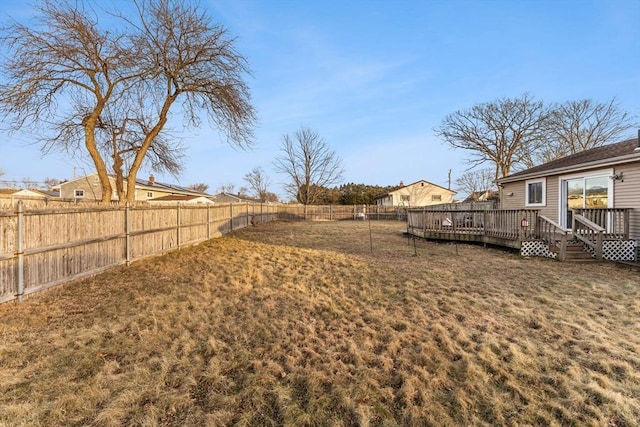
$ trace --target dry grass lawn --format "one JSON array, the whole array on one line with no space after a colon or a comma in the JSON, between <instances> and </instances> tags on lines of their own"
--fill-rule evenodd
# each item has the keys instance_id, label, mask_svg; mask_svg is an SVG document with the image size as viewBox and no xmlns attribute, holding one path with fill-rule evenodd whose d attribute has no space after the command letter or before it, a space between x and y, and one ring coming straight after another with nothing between
<instances>
[{"instance_id":1,"label":"dry grass lawn","mask_svg":"<svg viewBox=\"0 0 640 427\"><path fill-rule=\"evenodd\" d=\"M368 222L277 223L250 228L194 247L144 261L37 295L20 304L0 305L0 426L140 425L208 426L327 426L590 425L637 426L640 419L640 272L610 264L561 263L543 259L527 259L501 250L464 245L442 244L418 240L414 243L401 235L401 222L372 222L372 252Z\"/></svg>"}]
</instances>

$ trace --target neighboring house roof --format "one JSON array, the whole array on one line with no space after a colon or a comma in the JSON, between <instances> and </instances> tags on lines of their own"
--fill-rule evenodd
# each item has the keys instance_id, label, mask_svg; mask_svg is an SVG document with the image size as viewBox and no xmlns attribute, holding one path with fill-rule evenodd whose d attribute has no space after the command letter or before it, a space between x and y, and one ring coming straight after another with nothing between
<instances>
[{"instance_id":1,"label":"neighboring house roof","mask_svg":"<svg viewBox=\"0 0 640 427\"><path fill-rule=\"evenodd\" d=\"M380 199L386 197L387 197L405 188L406 188L422 183L426 183L432 186L437 187L441 189L449 192L453 194L456 194L456 192L436 184L434 184L428 181L424 180L420 180L413 183L406 185L400 187L395 190L385 193L375 197L374 200Z\"/></svg>"},{"instance_id":2,"label":"neighboring house roof","mask_svg":"<svg viewBox=\"0 0 640 427\"><path fill-rule=\"evenodd\" d=\"M89 177L97 176L99 174L95 173L91 173L93 174L88 174L83 176L60 182L57 187L64 186L62 185L66 186L69 184L79 181L87 181ZM111 176L108 176L112 179L116 178L110 175Z\"/></svg>"},{"instance_id":3,"label":"neighboring house roof","mask_svg":"<svg viewBox=\"0 0 640 427\"><path fill-rule=\"evenodd\" d=\"M170 192L200 196L208 197L208 194L184 187L172 184L163 183L156 181L153 179L146 180L136 179L136 187L140 189L147 190L160 190L166 192Z\"/></svg>"},{"instance_id":4,"label":"neighboring house roof","mask_svg":"<svg viewBox=\"0 0 640 427\"><path fill-rule=\"evenodd\" d=\"M209 197L215 202L247 202L260 203L260 200L255 199L238 195L231 194L226 192L222 192Z\"/></svg>"},{"instance_id":5,"label":"neighboring house roof","mask_svg":"<svg viewBox=\"0 0 640 427\"><path fill-rule=\"evenodd\" d=\"M51 195L44 192L40 190L34 189L0 189L0 195L4 196L25 197L37 197L41 198L46 197L51 197Z\"/></svg>"},{"instance_id":6,"label":"neighboring house roof","mask_svg":"<svg viewBox=\"0 0 640 427\"><path fill-rule=\"evenodd\" d=\"M210 199L202 195L179 195L173 194L175 195L169 195L156 198L148 200L150 202L175 202L198 203L214 203Z\"/></svg>"},{"instance_id":7,"label":"neighboring house roof","mask_svg":"<svg viewBox=\"0 0 640 427\"><path fill-rule=\"evenodd\" d=\"M152 175L148 180L136 179L136 189L152 191L156 190L168 193L186 194L198 196L209 197L207 193L198 192L198 191L172 184L162 183L157 181L156 182ZM97 173L91 174L60 183L60 185L67 186L71 183L78 181L86 181L90 177L97 177ZM115 180L115 176L109 175L110 180ZM126 177L125 179L125 187L126 185Z\"/></svg>"},{"instance_id":8,"label":"neighboring house roof","mask_svg":"<svg viewBox=\"0 0 640 427\"><path fill-rule=\"evenodd\" d=\"M482 201L499 200L499 193L496 191L491 189L486 191L480 191L471 193L463 202L464 203Z\"/></svg>"},{"instance_id":9,"label":"neighboring house roof","mask_svg":"<svg viewBox=\"0 0 640 427\"><path fill-rule=\"evenodd\" d=\"M545 163L510 175L497 180L501 183L519 181L525 179L532 178L588 168L636 161L640 160L639 140L635 138L620 142L590 149Z\"/></svg>"}]
</instances>

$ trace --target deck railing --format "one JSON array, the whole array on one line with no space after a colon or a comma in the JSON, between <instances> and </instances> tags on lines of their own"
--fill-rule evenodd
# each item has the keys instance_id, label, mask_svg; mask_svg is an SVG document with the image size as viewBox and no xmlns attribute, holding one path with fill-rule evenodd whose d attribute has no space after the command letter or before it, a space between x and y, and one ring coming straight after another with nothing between
<instances>
[{"instance_id":1,"label":"deck railing","mask_svg":"<svg viewBox=\"0 0 640 427\"><path fill-rule=\"evenodd\" d=\"M592 208L590 209L578 209L574 210L574 215L579 215L604 229L604 239L616 239L627 240L629 236L630 213L631 209L627 208Z\"/></svg>"},{"instance_id":2,"label":"deck railing","mask_svg":"<svg viewBox=\"0 0 640 427\"><path fill-rule=\"evenodd\" d=\"M572 229L573 237L581 241L593 250L598 261L602 261L603 255L603 244L605 229L582 215L574 214L572 221Z\"/></svg>"},{"instance_id":3,"label":"deck railing","mask_svg":"<svg viewBox=\"0 0 640 427\"><path fill-rule=\"evenodd\" d=\"M556 222L542 215L536 210L523 209L517 210L471 210L453 209L447 210L446 206L434 208L430 207L409 209L407 216L407 231L412 234L434 239L483 242L518 248L523 241L537 240L542 241L548 246L550 251L556 253L559 260L564 261L566 257L568 244L571 239L578 239L590 248L598 260L602 260L604 240L627 240L629 236L630 209L625 208L607 209L581 209L573 211L572 229L565 228Z\"/></svg>"},{"instance_id":4,"label":"deck railing","mask_svg":"<svg viewBox=\"0 0 640 427\"><path fill-rule=\"evenodd\" d=\"M537 210L493 210L485 212L486 235L505 239L522 241L536 237L537 231L536 231L538 212Z\"/></svg>"},{"instance_id":5,"label":"deck railing","mask_svg":"<svg viewBox=\"0 0 640 427\"><path fill-rule=\"evenodd\" d=\"M484 235L506 240L522 241L531 238L535 238L538 212L537 210L447 210L437 209L417 208L408 210L408 226L410 230L420 231L425 235L429 233L450 234L461 234Z\"/></svg>"},{"instance_id":6,"label":"deck railing","mask_svg":"<svg viewBox=\"0 0 640 427\"><path fill-rule=\"evenodd\" d=\"M568 231L552 220L542 215L538 215L537 220L537 238L543 241L549 248L550 252L556 252L559 261L564 261L566 257L566 251L568 239Z\"/></svg>"}]
</instances>

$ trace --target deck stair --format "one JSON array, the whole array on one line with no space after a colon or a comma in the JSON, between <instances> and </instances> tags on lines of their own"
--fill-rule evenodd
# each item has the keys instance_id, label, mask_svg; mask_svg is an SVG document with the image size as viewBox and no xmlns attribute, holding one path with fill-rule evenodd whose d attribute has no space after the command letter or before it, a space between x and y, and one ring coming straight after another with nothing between
<instances>
[{"instance_id":1,"label":"deck stair","mask_svg":"<svg viewBox=\"0 0 640 427\"><path fill-rule=\"evenodd\" d=\"M564 261L577 261L581 262L596 261L592 254L587 251L585 244L577 240L569 240L566 244L565 256ZM549 250L554 253L558 254L560 251L559 245L550 245Z\"/></svg>"}]
</instances>

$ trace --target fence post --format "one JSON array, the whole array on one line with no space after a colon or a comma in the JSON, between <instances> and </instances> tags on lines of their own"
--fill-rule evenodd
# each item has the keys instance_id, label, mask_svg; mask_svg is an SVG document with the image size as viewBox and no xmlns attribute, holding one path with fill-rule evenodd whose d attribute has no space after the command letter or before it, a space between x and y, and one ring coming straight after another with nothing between
<instances>
[{"instance_id":1,"label":"fence post","mask_svg":"<svg viewBox=\"0 0 640 427\"><path fill-rule=\"evenodd\" d=\"M126 264L128 267L131 263L131 256L130 233L130 203L127 201L125 205L125 258Z\"/></svg>"},{"instance_id":2,"label":"fence post","mask_svg":"<svg viewBox=\"0 0 640 427\"><path fill-rule=\"evenodd\" d=\"M181 233L180 226L181 217L180 206L180 202L178 202L177 205L177 229L176 227L177 235L177 248L180 248Z\"/></svg>"},{"instance_id":3,"label":"fence post","mask_svg":"<svg viewBox=\"0 0 640 427\"><path fill-rule=\"evenodd\" d=\"M230 231L233 231L233 203L230 203Z\"/></svg>"},{"instance_id":4,"label":"fence post","mask_svg":"<svg viewBox=\"0 0 640 427\"><path fill-rule=\"evenodd\" d=\"M17 204L17 209L16 213L17 219L16 244L16 250L15 255L17 258L17 271L16 296L18 302L22 302L24 293L24 210L23 201L19 200Z\"/></svg>"},{"instance_id":5,"label":"fence post","mask_svg":"<svg viewBox=\"0 0 640 427\"><path fill-rule=\"evenodd\" d=\"M249 202L246 202L246 227L249 227L250 223L249 206Z\"/></svg>"},{"instance_id":6,"label":"fence post","mask_svg":"<svg viewBox=\"0 0 640 427\"><path fill-rule=\"evenodd\" d=\"M207 239L209 240L211 239L210 214L210 206L211 205L207 204Z\"/></svg>"}]
</instances>

